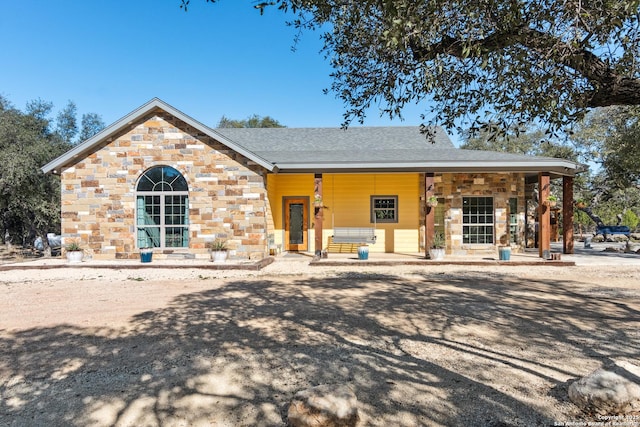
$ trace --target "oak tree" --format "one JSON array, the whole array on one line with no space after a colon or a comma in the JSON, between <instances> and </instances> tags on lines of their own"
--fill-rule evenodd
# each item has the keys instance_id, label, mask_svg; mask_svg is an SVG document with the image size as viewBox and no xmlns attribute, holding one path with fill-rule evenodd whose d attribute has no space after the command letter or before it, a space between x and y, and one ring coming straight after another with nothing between
<instances>
[{"instance_id":1,"label":"oak tree","mask_svg":"<svg viewBox=\"0 0 640 427\"><path fill-rule=\"evenodd\" d=\"M575 132L571 137L577 146L581 147L591 154L591 161L600 165L609 191L631 187L640 188L640 158L638 154L638 141L640 141L640 107L621 107L616 106L593 110L586 117L577 127Z\"/></svg>"},{"instance_id":2,"label":"oak tree","mask_svg":"<svg viewBox=\"0 0 640 427\"><path fill-rule=\"evenodd\" d=\"M407 104L429 101L425 116L430 122L457 128L474 124L499 123L504 130L515 123L545 122L549 130L558 130L581 119L590 108L615 105L640 105L639 51L640 47L639 0L603 0L588 2L576 0L273 0L252 4L261 11L270 6L293 13L292 24L302 29L319 29L323 35L325 53L334 68L331 89L346 103L345 125L355 119L362 121L370 108L379 106L382 114L398 118ZM181 7L187 8L190 0L181 0ZM221 0L205 0L212 3Z\"/></svg>"},{"instance_id":3,"label":"oak tree","mask_svg":"<svg viewBox=\"0 0 640 427\"><path fill-rule=\"evenodd\" d=\"M219 128L279 128L286 127L277 120L269 116L264 116L264 117L254 114L246 119L238 120L230 119L223 115L216 126Z\"/></svg>"},{"instance_id":4,"label":"oak tree","mask_svg":"<svg viewBox=\"0 0 640 427\"><path fill-rule=\"evenodd\" d=\"M39 99L28 102L24 112L16 108L5 98L0 95L0 163L2 167L0 171L0 224L2 236L9 235L16 244L32 244L35 237L40 235L46 243L46 232L60 232L60 181L58 177L43 174L39 168L72 147L77 142L74 138L77 133L76 105L71 100L58 114L55 121L50 118L53 111L53 104ZM80 137L89 137L104 127L99 115L92 113L82 115L82 128Z\"/></svg>"},{"instance_id":5,"label":"oak tree","mask_svg":"<svg viewBox=\"0 0 640 427\"><path fill-rule=\"evenodd\" d=\"M60 183L56 176L45 175L40 171L40 167L65 151L70 146L59 133L52 131L52 121L48 118L53 104L39 100L29 102L24 113L14 107L5 99L0 96L0 162L2 169L0 176L0 215L3 235L7 234L13 236L15 243L32 243L36 234L44 238L47 232L59 231L60 223ZM58 122L57 130L66 125Z\"/></svg>"},{"instance_id":6,"label":"oak tree","mask_svg":"<svg viewBox=\"0 0 640 427\"><path fill-rule=\"evenodd\" d=\"M105 125L100 115L96 113L84 113L81 118L81 128L80 132L78 136L78 144L88 139L104 129Z\"/></svg>"}]
</instances>

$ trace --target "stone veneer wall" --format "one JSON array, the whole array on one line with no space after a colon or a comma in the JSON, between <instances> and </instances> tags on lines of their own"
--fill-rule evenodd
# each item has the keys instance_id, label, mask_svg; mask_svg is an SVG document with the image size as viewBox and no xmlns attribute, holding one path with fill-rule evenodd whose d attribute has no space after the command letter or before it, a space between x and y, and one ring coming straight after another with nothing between
<instances>
[{"instance_id":1,"label":"stone veneer wall","mask_svg":"<svg viewBox=\"0 0 640 427\"><path fill-rule=\"evenodd\" d=\"M62 232L65 240L78 239L89 254L98 259L123 259L139 257L136 244L135 207L135 192L138 179L144 171L154 166L164 165L173 167L183 174L189 186L189 248L176 248L158 252L154 257L162 258L171 253L191 252L198 258L208 258L207 243L217 237L227 239L231 257L259 259L266 255L267 219L267 200L263 168L166 113L158 111L131 125L130 131L120 135L61 173L62 201Z\"/></svg>"},{"instance_id":2,"label":"stone veneer wall","mask_svg":"<svg viewBox=\"0 0 640 427\"><path fill-rule=\"evenodd\" d=\"M445 231L447 243L447 253L455 255L494 253L502 235L508 234L508 218L509 198L518 197L518 242L524 242L525 192L525 180L523 174L511 173L471 174L453 173L447 173L434 176L435 190L437 196L445 199ZM463 244L462 204L463 198L470 196L494 197L494 245ZM517 245L514 249L518 249Z\"/></svg>"}]
</instances>

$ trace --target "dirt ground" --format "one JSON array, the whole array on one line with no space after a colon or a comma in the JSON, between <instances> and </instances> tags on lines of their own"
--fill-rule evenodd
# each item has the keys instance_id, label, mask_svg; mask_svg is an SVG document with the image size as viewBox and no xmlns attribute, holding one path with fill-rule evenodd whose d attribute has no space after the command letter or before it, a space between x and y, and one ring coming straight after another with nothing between
<instances>
[{"instance_id":1,"label":"dirt ground","mask_svg":"<svg viewBox=\"0 0 640 427\"><path fill-rule=\"evenodd\" d=\"M577 267L426 266L338 268L308 267L305 261L282 259L258 272L159 269L135 270L69 269L1 271L0 285L0 426L284 426L288 402L297 391L320 384L349 384L358 398L361 426L538 426L598 420L580 413L567 399L568 384L612 360L638 361L640 353L640 265Z\"/></svg>"}]
</instances>

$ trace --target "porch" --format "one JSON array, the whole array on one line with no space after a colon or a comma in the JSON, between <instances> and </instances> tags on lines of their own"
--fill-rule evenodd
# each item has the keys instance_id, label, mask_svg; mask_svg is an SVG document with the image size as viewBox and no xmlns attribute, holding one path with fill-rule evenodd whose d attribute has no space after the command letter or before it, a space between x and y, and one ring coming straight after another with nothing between
<instances>
[{"instance_id":1,"label":"porch","mask_svg":"<svg viewBox=\"0 0 640 427\"><path fill-rule=\"evenodd\" d=\"M576 262L563 254L559 260L546 260L539 257L538 249L525 249L521 252L512 252L508 261L501 261L496 250L495 255L488 254L480 255L447 255L441 260L433 260L426 258L424 253L388 253L370 252L367 260L359 260L357 253L329 253L326 259L314 257L308 265L325 267L334 266L396 266L400 265L417 266L452 265L485 266L495 265L500 266L521 266L525 265L540 266L575 266ZM562 246L556 248L552 253L561 254ZM314 256L310 252L297 256ZM287 256L296 256L291 253Z\"/></svg>"},{"instance_id":2,"label":"porch","mask_svg":"<svg viewBox=\"0 0 640 427\"><path fill-rule=\"evenodd\" d=\"M551 253L560 254L561 260L546 260L539 257L539 252L537 248L526 249L522 252L512 252L509 261L499 261L497 252L493 255L468 255L462 256L446 255L443 260L437 261L426 259L423 253L379 253L369 252L369 260L363 261L357 260L357 254L328 254L328 258L312 260L309 265L326 267L333 266L392 266L396 265L421 266L455 265L470 266L494 266L498 267L521 266L587 266L591 268L601 266L632 265L637 266L640 262L640 253L625 253L607 250L611 248L624 248L625 242L611 242L591 243L590 247L585 247L582 242L574 241L574 250L572 254L562 254L565 245L560 241L549 244ZM313 258L313 253L307 253L306 257ZM285 254L282 256L295 256L292 254Z\"/></svg>"},{"instance_id":3,"label":"porch","mask_svg":"<svg viewBox=\"0 0 640 427\"><path fill-rule=\"evenodd\" d=\"M573 177L543 172L496 172L383 173L353 174L317 173L268 175L268 184L274 244L284 251L310 252L318 257L325 250L330 253L344 251L334 248L335 244L355 244L369 241L373 232L375 244L369 253L378 253L383 257L395 254L415 254L414 259L427 257L428 250L437 234L444 239L449 259L488 261L498 246L508 243L519 248L537 246L537 258L544 261L552 251L550 247L552 231L559 237L558 216L563 218L562 240L568 243L556 252L570 255L573 251L572 221L573 217ZM551 182L555 179L561 179L562 207L552 207L548 200L551 196ZM344 239L340 230L367 234ZM536 206L535 214L531 212L530 205ZM534 252L526 251L533 258Z\"/></svg>"}]
</instances>

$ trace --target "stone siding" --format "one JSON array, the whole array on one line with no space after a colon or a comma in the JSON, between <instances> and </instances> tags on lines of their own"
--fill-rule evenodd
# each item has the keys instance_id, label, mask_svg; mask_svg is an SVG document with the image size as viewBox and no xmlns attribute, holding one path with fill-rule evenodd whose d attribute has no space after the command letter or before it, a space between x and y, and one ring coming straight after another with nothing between
<instances>
[{"instance_id":1,"label":"stone siding","mask_svg":"<svg viewBox=\"0 0 640 427\"><path fill-rule=\"evenodd\" d=\"M447 253L455 255L494 253L501 237L508 234L509 198L517 198L518 232L517 242L524 242L525 183L524 174L512 173L471 174L456 173L446 173L434 176L435 194L440 198L445 198L445 232L447 243ZM471 196L493 197L494 215L494 244L463 244L463 225L462 208L463 198ZM514 249L518 250L518 244Z\"/></svg>"},{"instance_id":2,"label":"stone siding","mask_svg":"<svg viewBox=\"0 0 640 427\"><path fill-rule=\"evenodd\" d=\"M183 122L164 112L158 111L132 124L128 132L119 135L72 166L61 172L62 210L62 232L65 240L78 239L91 256L98 259L120 259L137 258L135 204L137 182L143 172L154 166L170 166L182 173L189 185L189 247L157 250L155 257L161 258L171 253L190 253L199 258L208 258L207 243L217 238L227 239L231 258L259 259L266 255L267 200L265 188L266 170L213 139L200 133Z\"/></svg>"}]
</instances>

